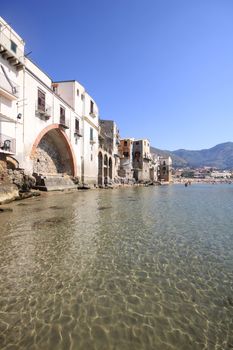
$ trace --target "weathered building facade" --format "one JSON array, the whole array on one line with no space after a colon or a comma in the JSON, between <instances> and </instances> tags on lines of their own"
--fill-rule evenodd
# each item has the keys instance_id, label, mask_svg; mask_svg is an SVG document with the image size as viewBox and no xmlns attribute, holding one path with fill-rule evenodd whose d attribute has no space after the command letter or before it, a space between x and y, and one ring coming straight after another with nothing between
<instances>
[{"instance_id":1,"label":"weathered building facade","mask_svg":"<svg viewBox=\"0 0 233 350\"><path fill-rule=\"evenodd\" d=\"M119 131L115 122L111 120L99 120L99 143L98 162L99 166L98 173L98 182L99 186L110 184L115 181L118 175L119 159L118 151L119 137Z\"/></svg>"},{"instance_id":2,"label":"weathered building facade","mask_svg":"<svg viewBox=\"0 0 233 350\"><path fill-rule=\"evenodd\" d=\"M159 156L158 159L158 181L163 182L170 183L172 180L172 161L171 157L163 157Z\"/></svg>"},{"instance_id":3,"label":"weathered building facade","mask_svg":"<svg viewBox=\"0 0 233 350\"><path fill-rule=\"evenodd\" d=\"M146 138L141 140L135 140L133 143L133 161L134 177L136 181L149 181L150 179L150 160L151 162L150 146L149 142Z\"/></svg>"},{"instance_id":4,"label":"weathered building facade","mask_svg":"<svg viewBox=\"0 0 233 350\"><path fill-rule=\"evenodd\" d=\"M134 178L133 167L133 145L134 139L132 138L128 138L126 139L121 139L120 142L118 150L119 152L120 162L119 166L118 175L123 178L127 178L127 179L131 180Z\"/></svg>"}]
</instances>

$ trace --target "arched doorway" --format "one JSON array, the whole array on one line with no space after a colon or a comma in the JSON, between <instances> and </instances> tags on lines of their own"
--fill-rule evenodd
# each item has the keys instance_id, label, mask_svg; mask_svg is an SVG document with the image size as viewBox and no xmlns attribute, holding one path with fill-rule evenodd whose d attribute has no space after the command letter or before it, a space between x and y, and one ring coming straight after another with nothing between
<instances>
[{"instance_id":1,"label":"arched doorway","mask_svg":"<svg viewBox=\"0 0 233 350\"><path fill-rule=\"evenodd\" d=\"M103 186L103 156L101 152L99 152L98 157L98 184L99 186Z\"/></svg>"},{"instance_id":2,"label":"arched doorway","mask_svg":"<svg viewBox=\"0 0 233 350\"><path fill-rule=\"evenodd\" d=\"M149 172L150 170L150 180L153 181L155 180L154 175L155 175L154 172L154 167L150 168Z\"/></svg>"},{"instance_id":3,"label":"arched doorway","mask_svg":"<svg viewBox=\"0 0 233 350\"><path fill-rule=\"evenodd\" d=\"M33 173L46 175L53 174L65 174L69 175L76 176L76 163L74 154L71 145L67 136L61 127L57 124L53 124L44 129L38 136L35 141L32 149L31 156L33 160Z\"/></svg>"},{"instance_id":4,"label":"arched doorway","mask_svg":"<svg viewBox=\"0 0 233 350\"><path fill-rule=\"evenodd\" d=\"M104 156L104 184L106 185L108 182L108 158L106 154Z\"/></svg>"},{"instance_id":5,"label":"arched doorway","mask_svg":"<svg viewBox=\"0 0 233 350\"><path fill-rule=\"evenodd\" d=\"M109 178L112 179L112 159L110 156L109 161Z\"/></svg>"}]
</instances>

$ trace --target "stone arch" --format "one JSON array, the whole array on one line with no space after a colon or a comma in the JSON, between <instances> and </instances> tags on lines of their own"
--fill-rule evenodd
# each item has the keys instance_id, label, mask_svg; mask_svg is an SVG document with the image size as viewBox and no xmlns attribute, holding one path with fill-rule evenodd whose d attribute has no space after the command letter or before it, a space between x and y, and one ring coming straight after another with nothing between
<instances>
[{"instance_id":1,"label":"stone arch","mask_svg":"<svg viewBox=\"0 0 233 350\"><path fill-rule=\"evenodd\" d=\"M99 186L103 186L103 157L102 152L99 152L98 157L98 184Z\"/></svg>"},{"instance_id":2,"label":"stone arch","mask_svg":"<svg viewBox=\"0 0 233 350\"><path fill-rule=\"evenodd\" d=\"M42 130L38 135L33 145L31 153L31 159L33 159L33 172L35 173L48 174L65 173L69 175L75 176L77 175L76 170L77 169L75 156L70 142L67 136L62 127L58 124L52 124Z\"/></svg>"},{"instance_id":3,"label":"stone arch","mask_svg":"<svg viewBox=\"0 0 233 350\"><path fill-rule=\"evenodd\" d=\"M113 164L111 156L109 159L109 178L112 179L113 175L113 168L112 170Z\"/></svg>"}]
</instances>

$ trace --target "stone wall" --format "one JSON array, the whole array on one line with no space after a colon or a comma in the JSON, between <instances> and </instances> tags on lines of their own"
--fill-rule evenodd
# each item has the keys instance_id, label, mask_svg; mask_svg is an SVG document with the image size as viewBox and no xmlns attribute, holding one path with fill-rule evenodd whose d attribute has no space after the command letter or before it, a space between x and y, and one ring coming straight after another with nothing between
<instances>
[{"instance_id":1,"label":"stone wall","mask_svg":"<svg viewBox=\"0 0 233 350\"><path fill-rule=\"evenodd\" d=\"M8 174L7 164L6 155L2 153L0 153L0 204L6 203L11 201L18 197L19 194L18 189L16 185L12 184L11 180Z\"/></svg>"},{"instance_id":2,"label":"stone wall","mask_svg":"<svg viewBox=\"0 0 233 350\"><path fill-rule=\"evenodd\" d=\"M4 153L0 153L0 184L5 183L9 183L9 180L7 166L6 155Z\"/></svg>"},{"instance_id":3,"label":"stone wall","mask_svg":"<svg viewBox=\"0 0 233 350\"><path fill-rule=\"evenodd\" d=\"M64 173L71 174L71 168L68 160L65 161L62 156L58 149L56 144L53 140L49 135L45 135L40 142L38 146L34 155L33 170L34 173L43 174L49 174Z\"/></svg>"}]
</instances>

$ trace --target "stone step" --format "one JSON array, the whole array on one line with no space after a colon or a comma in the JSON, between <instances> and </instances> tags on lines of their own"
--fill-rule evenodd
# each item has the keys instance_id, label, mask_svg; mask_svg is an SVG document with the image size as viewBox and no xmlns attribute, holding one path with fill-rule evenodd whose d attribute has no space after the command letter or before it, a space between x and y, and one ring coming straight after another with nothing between
<instances>
[{"instance_id":1,"label":"stone step","mask_svg":"<svg viewBox=\"0 0 233 350\"><path fill-rule=\"evenodd\" d=\"M75 185L69 176L64 176L60 174L54 175L37 175L33 174L36 178L36 183L35 188L44 191L56 191L68 189L77 189L77 185Z\"/></svg>"}]
</instances>

